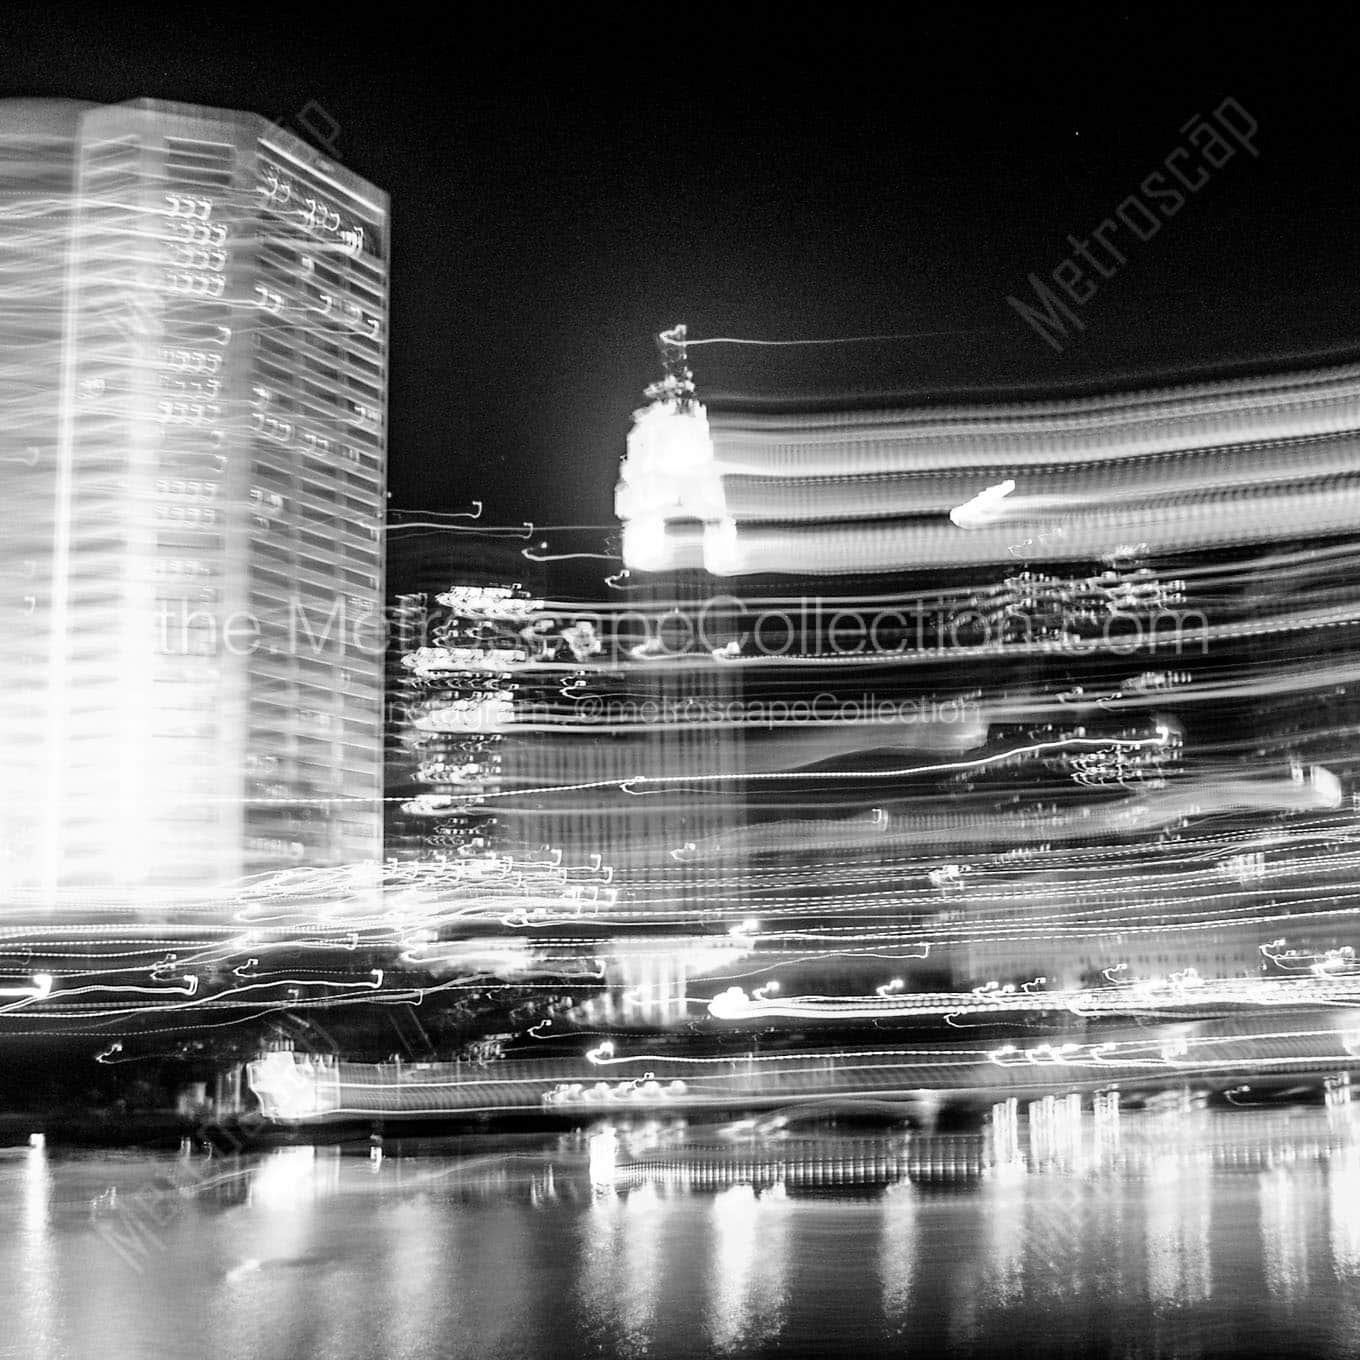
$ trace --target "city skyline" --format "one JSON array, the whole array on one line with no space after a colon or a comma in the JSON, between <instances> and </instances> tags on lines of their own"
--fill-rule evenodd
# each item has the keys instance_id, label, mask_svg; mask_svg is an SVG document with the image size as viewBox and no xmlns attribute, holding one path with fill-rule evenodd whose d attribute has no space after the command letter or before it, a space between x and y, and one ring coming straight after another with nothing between
<instances>
[{"instance_id":1,"label":"city skyline","mask_svg":"<svg viewBox=\"0 0 1360 1360\"><path fill-rule=\"evenodd\" d=\"M60 1358L305 1357L808 1355L1350 1356L1358 1352L1360 1072L1360 375L1350 79L1360 27L1340 9L1196 11L690 9L661 15L454 11L421 30L411 15L28 10L0 23L0 1045L0 1255L16 1293L0 1342Z\"/></svg>"}]
</instances>

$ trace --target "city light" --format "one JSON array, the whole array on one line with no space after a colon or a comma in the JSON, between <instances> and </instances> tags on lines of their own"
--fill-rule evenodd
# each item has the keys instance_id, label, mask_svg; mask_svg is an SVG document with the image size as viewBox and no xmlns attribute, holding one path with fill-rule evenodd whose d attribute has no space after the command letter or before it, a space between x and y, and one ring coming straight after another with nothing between
<instances>
[{"instance_id":1,"label":"city light","mask_svg":"<svg viewBox=\"0 0 1360 1360\"><path fill-rule=\"evenodd\" d=\"M752 235L740 269L719 269L718 153L773 138L757 112L729 138L689 79L691 43L668 101L633 115L668 167L667 201L592 194L638 152L609 144L569 193L552 175L574 113L530 97L484 158L475 100L445 125L400 91L427 140L340 156L341 125L313 100L291 119L167 101L0 100L0 609L0 1023L11 1138L15 1330L46 1354L90 1354L58 1315L87 1294L126 1353L430 1353L451 1338L444 1294L459 1298L458 1354L503 1354L840 1353L810 1317L835 1312L890 1353L980 1355L1064 1316L1032 1353L1144 1353L1118 1330L1144 1307L1160 1354L1243 1349L1256 1322L1327 1298L1339 1355L1357 1343L1360 1021L1360 477L1360 365L1281 320L1279 354L1191 363L1149 324L1140 363L1037 371L991 348L964 286L1058 230L1016 218L1020 140L971 147L1006 230L945 249L954 181L911 141L902 170L940 219L895 212L925 258L917 275L888 269L866 124L799 174L807 210L738 184ZM1226 166L1218 212L1270 158L1268 115L1221 91L1058 266L994 308L1036 330L1055 364L1122 265ZM636 308L684 298L706 333L598 321L588 256L637 220L666 242L612 264ZM144 1329L88 1246L194 1302L192 1335ZM96 1188L70 1146L136 1145ZM609 331L610 363L557 360L595 326ZM486 167L522 180L511 231ZM501 368L472 398L469 354L484 347ZM541 233L555 253L519 275L518 252ZM1081 146L1117 141L1108 108ZM1156 285L1204 276L1183 257ZM370 1320L358 1279L390 1302Z\"/></svg>"}]
</instances>

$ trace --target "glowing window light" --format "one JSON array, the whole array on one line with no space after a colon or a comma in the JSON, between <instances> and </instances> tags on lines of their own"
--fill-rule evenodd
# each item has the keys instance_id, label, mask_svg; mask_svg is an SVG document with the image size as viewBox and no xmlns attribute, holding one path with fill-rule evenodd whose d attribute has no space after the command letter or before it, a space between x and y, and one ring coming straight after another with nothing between
<instances>
[{"instance_id":1,"label":"glowing window light","mask_svg":"<svg viewBox=\"0 0 1360 1360\"><path fill-rule=\"evenodd\" d=\"M1329 808L1339 808L1342 801L1342 793L1340 781L1333 773L1324 767L1315 765L1308 770L1308 782L1322 806Z\"/></svg>"},{"instance_id":2,"label":"glowing window light","mask_svg":"<svg viewBox=\"0 0 1360 1360\"><path fill-rule=\"evenodd\" d=\"M33 1000L42 1000L47 998L51 993L54 983L54 979L50 974L40 973L33 975L31 987L17 988L0 988L0 997L12 997Z\"/></svg>"},{"instance_id":3,"label":"glowing window light","mask_svg":"<svg viewBox=\"0 0 1360 1360\"><path fill-rule=\"evenodd\" d=\"M667 401L655 403L635 415L616 493L616 512L623 523L623 558L629 568L648 571L663 570L673 566L674 548L666 540L666 525L669 520L695 520L710 523L726 518L726 502L705 410L699 403L679 404Z\"/></svg>"},{"instance_id":4,"label":"glowing window light","mask_svg":"<svg viewBox=\"0 0 1360 1360\"><path fill-rule=\"evenodd\" d=\"M475 586L456 586L436 595L436 601L465 616L523 620L542 607L543 602L524 595L518 586L479 585Z\"/></svg>"},{"instance_id":5,"label":"glowing window light","mask_svg":"<svg viewBox=\"0 0 1360 1360\"><path fill-rule=\"evenodd\" d=\"M624 465L627 483L635 486L649 478L672 479L688 477L707 471L716 471L715 455L706 410L702 404L695 402L682 407L671 400L652 404L636 413L628 438Z\"/></svg>"},{"instance_id":6,"label":"glowing window light","mask_svg":"<svg viewBox=\"0 0 1360 1360\"><path fill-rule=\"evenodd\" d=\"M736 521L730 518L725 518L705 527L703 548L705 569L713 575L723 576L736 574L741 570L742 556Z\"/></svg>"},{"instance_id":7,"label":"glowing window light","mask_svg":"<svg viewBox=\"0 0 1360 1360\"><path fill-rule=\"evenodd\" d=\"M622 531L622 551L625 563L632 569L643 571L663 571L671 564L671 549L667 541L666 522L662 515L651 513L640 518L625 520Z\"/></svg>"},{"instance_id":8,"label":"glowing window light","mask_svg":"<svg viewBox=\"0 0 1360 1360\"><path fill-rule=\"evenodd\" d=\"M957 526L963 528L979 527L1001 518L1005 512L1001 502L1015 490L1016 482L1012 479L1008 479L984 490L967 502L951 510L950 519Z\"/></svg>"},{"instance_id":9,"label":"glowing window light","mask_svg":"<svg viewBox=\"0 0 1360 1360\"><path fill-rule=\"evenodd\" d=\"M306 1070L290 1052L276 1052L267 1054L247 1066L247 1081L260 1103L266 1117L288 1121L315 1115L319 1107L317 1086L314 1074Z\"/></svg>"}]
</instances>

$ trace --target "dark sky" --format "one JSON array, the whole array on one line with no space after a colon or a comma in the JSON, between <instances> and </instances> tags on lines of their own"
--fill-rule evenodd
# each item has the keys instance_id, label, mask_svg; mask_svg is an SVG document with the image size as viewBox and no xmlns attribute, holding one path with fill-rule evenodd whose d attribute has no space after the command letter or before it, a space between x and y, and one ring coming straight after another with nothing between
<instances>
[{"instance_id":1,"label":"dark sky","mask_svg":"<svg viewBox=\"0 0 1360 1360\"><path fill-rule=\"evenodd\" d=\"M489 519L562 523L605 522L629 413L655 372L652 332L682 319L696 336L803 337L945 329L972 332L852 351L694 351L700 390L710 397L838 396L859 389L928 397L959 389L1053 388L1196 368L1264 364L1293 353L1355 352L1360 274L1356 23L1345 8L1058 10L945 9L845 22L828 6L745 9L619 5L610 20L572 18L570 7L272 7L253 19L237 6L60 7L11 5L0 16L0 94L64 95L110 102L143 95L253 110L286 122L314 101L339 124L338 157L393 197L393 329L390 480L393 506L457 509L481 498ZM1056 354L1004 302L1071 253L1066 234L1085 236L1186 138L1181 125L1230 95L1259 121L1259 160L1238 153L1080 309L1086 329Z\"/></svg>"}]
</instances>

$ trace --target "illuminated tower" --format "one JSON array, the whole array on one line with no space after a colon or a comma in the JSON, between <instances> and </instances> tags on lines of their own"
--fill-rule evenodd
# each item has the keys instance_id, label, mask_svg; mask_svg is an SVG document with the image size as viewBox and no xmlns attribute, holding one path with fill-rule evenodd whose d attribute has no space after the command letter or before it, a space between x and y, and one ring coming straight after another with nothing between
<instances>
[{"instance_id":1,"label":"illuminated tower","mask_svg":"<svg viewBox=\"0 0 1360 1360\"><path fill-rule=\"evenodd\" d=\"M9 100L0 102L0 408L0 499L7 511L0 551L0 604L6 644L0 651L0 692L5 699L0 725L0 888L35 882L43 837L42 798L51 752L47 716L55 518L64 330L64 293L73 210L72 171L83 105L70 101Z\"/></svg>"},{"instance_id":2,"label":"illuminated tower","mask_svg":"<svg viewBox=\"0 0 1360 1360\"><path fill-rule=\"evenodd\" d=\"M747 826L719 834L717 848L747 854L753 873L784 872L800 914L860 929L865 900L891 924L875 944L913 938L925 948L904 967L909 989L999 987L1198 986L1198 980L1351 969L1354 951L1345 911L1316 912L1352 899L1331 847L1355 836L1354 650L1356 486L1347 474L1356 436L1360 367L1349 365L1099 395L951 405L932 399L899 409L804 409L796 399L686 419L682 403L656 404L638 419L618 493L626 566L653 577L703 568L750 605L741 644L720 658L742 676L746 734ZM873 973L866 954L799 981L810 995L904 984ZM790 711L796 694L806 717L780 732L749 715Z\"/></svg>"},{"instance_id":3,"label":"illuminated tower","mask_svg":"<svg viewBox=\"0 0 1360 1360\"><path fill-rule=\"evenodd\" d=\"M702 545L722 537L723 492L705 408L697 399L686 351L686 326L680 325L658 336L665 377L645 390L650 403L635 413L616 492L624 561L631 574L629 602L652 617L651 637L668 639L661 651L622 672L646 711L654 710L661 720L636 723L629 772L679 782L691 776L696 783L641 804L632 795L618 798L623 834L614 833L616 863L628 867L623 882L648 883L657 897L681 901L705 914L718 912L718 894L732 867L727 856L707 850L697 862L693 851L745 821L744 791L738 777L745 761L740 724L727 716L736 709L741 691L738 673L716 660L728 640L727 626L712 605L727 592L709 571Z\"/></svg>"},{"instance_id":4,"label":"illuminated tower","mask_svg":"<svg viewBox=\"0 0 1360 1360\"><path fill-rule=\"evenodd\" d=\"M64 338L60 362L30 364L27 400L56 410L55 434L26 475L19 514L32 504L39 543L20 564L41 582L22 650L45 653L44 775L30 790L41 832L11 863L10 884L47 887L200 887L271 869L377 859L381 848L382 518L384 510L387 317L387 198L258 116L140 101L67 114L74 135L49 153L49 189L67 205L63 281L33 313ZM29 736L10 720L3 743L20 749ZM5 550L7 577L17 565L12 543ZM0 230L13 243L12 215Z\"/></svg>"}]
</instances>

